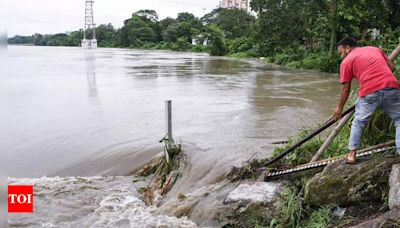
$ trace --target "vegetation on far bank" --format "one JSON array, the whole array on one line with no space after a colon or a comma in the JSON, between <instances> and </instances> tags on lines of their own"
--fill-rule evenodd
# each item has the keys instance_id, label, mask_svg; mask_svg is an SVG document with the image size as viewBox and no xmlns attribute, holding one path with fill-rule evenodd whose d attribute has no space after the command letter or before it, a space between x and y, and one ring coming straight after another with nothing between
<instances>
[{"instance_id":1,"label":"vegetation on far bank","mask_svg":"<svg viewBox=\"0 0 400 228\"><path fill-rule=\"evenodd\" d=\"M360 40L360 45L372 45L381 46L388 54L400 40L400 2L396 0L371 1L351 0L252 0L250 5L252 13L237 9L226 9L218 8L200 18L186 12L179 13L175 19L170 17L160 20L155 10L141 10L133 13L131 18L124 21L124 25L120 28L115 28L110 24L96 26L96 35L99 47L115 47L149 49L163 49L181 51L207 52L213 55L225 55L237 57L265 57L269 62L296 68L316 69L325 72L338 72L340 60L336 52L336 43L338 39L346 35L352 35ZM16 36L8 39L8 44L30 44L48 46L79 46L84 34L82 30L52 35L35 34L31 36ZM378 29L379 33L372 34Z\"/></svg>"}]
</instances>

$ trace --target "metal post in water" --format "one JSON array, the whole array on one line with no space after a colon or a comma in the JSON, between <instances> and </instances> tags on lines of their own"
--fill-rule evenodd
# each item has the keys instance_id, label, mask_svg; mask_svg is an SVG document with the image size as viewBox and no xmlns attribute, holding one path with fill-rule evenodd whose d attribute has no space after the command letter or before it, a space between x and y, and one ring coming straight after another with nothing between
<instances>
[{"instance_id":1,"label":"metal post in water","mask_svg":"<svg viewBox=\"0 0 400 228\"><path fill-rule=\"evenodd\" d=\"M168 151L170 147L174 144L172 136L172 101L170 100L166 100L168 101L165 101L166 127L167 139L166 146L164 149L167 164L170 164L170 157Z\"/></svg>"},{"instance_id":2,"label":"metal post in water","mask_svg":"<svg viewBox=\"0 0 400 228\"><path fill-rule=\"evenodd\" d=\"M165 100L166 119L166 128L167 138L170 144L173 144L172 129L172 102L171 100L167 100L166 102Z\"/></svg>"}]
</instances>

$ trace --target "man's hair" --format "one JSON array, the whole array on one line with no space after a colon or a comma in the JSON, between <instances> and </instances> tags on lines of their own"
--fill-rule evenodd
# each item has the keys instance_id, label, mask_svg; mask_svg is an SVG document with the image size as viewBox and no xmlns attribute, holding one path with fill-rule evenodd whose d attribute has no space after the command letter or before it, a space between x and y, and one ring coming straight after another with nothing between
<instances>
[{"instance_id":1,"label":"man's hair","mask_svg":"<svg viewBox=\"0 0 400 228\"><path fill-rule=\"evenodd\" d=\"M355 38L348 36L343 38L338 42L337 47L338 45L338 47L342 45L345 46L355 47L357 44L357 42Z\"/></svg>"}]
</instances>

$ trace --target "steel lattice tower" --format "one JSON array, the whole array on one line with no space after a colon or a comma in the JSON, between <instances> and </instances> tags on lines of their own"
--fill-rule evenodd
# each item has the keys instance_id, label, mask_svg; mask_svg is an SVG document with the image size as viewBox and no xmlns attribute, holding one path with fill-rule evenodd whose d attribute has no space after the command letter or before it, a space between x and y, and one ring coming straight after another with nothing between
<instances>
[{"instance_id":1,"label":"steel lattice tower","mask_svg":"<svg viewBox=\"0 0 400 228\"><path fill-rule=\"evenodd\" d=\"M82 41L82 47L87 48L97 48L97 43L95 31L95 27L93 9L94 0L86 0L85 9L85 20L84 33L84 37ZM87 33L91 34L91 37L88 39Z\"/></svg>"}]
</instances>

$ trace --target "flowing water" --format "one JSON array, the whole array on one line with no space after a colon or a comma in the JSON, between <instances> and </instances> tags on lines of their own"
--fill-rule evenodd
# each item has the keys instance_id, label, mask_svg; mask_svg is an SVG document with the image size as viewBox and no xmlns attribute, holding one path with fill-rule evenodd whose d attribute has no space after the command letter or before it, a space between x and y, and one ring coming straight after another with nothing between
<instances>
[{"instance_id":1,"label":"flowing water","mask_svg":"<svg viewBox=\"0 0 400 228\"><path fill-rule=\"evenodd\" d=\"M1 164L2 169L14 182L31 181L41 186L52 185L55 189L75 181L74 177L63 179L54 176L125 176L163 150L161 144L157 142L165 136L165 100L172 100L173 130L175 141L182 142L184 151L188 154L190 165L175 191L186 192L210 184L218 182L232 165L238 165L252 157L268 157L274 148L272 142L286 140L305 127L315 127L317 123L325 121L332 113L338 99L339 87L338 78L311 71L290 70L270 65L258 60L247 60L213 57L203 54L117 49L83 50L79 48L33 47L9 46L0 79L0 101L2 105L0 154L3 158ZM73 203L61 206L60 213L69 210L75 212L77 217L53 216L47 220L46 214L39 214L41 223L50 225L55 222L61 226L63 221L72 220L87 224L101 217L95 211L108 210L107 202L114 199L113 191L94 197L94 190L84 194L79 191L82 185L70 186L66 192L59 193L67 200L70 193L93 203L84 209ZM110 186L119 186L123 189L128 189L122 182L128 182L134 191L135 187L128 177L114 177L92 178L98 189L106 189ZM132 207L142 207L133 193L129 193L133 199L123 195L113 207L124 211L127 217L132 216ZM190 222L155 217L142 224L173 224L177 221L190 227ZM62 200L54 196L50 199L46 198L47 190L38 187L42 196L38 208L46 201ZM131 218L122 218L110 221L128 225ZM35 220L25 219L25 223L40 224ZM115 216L112 212L107 212L107 218ZM151 209L143 209L143 214L150 213Z\"/></svg>"}]
</instances>

